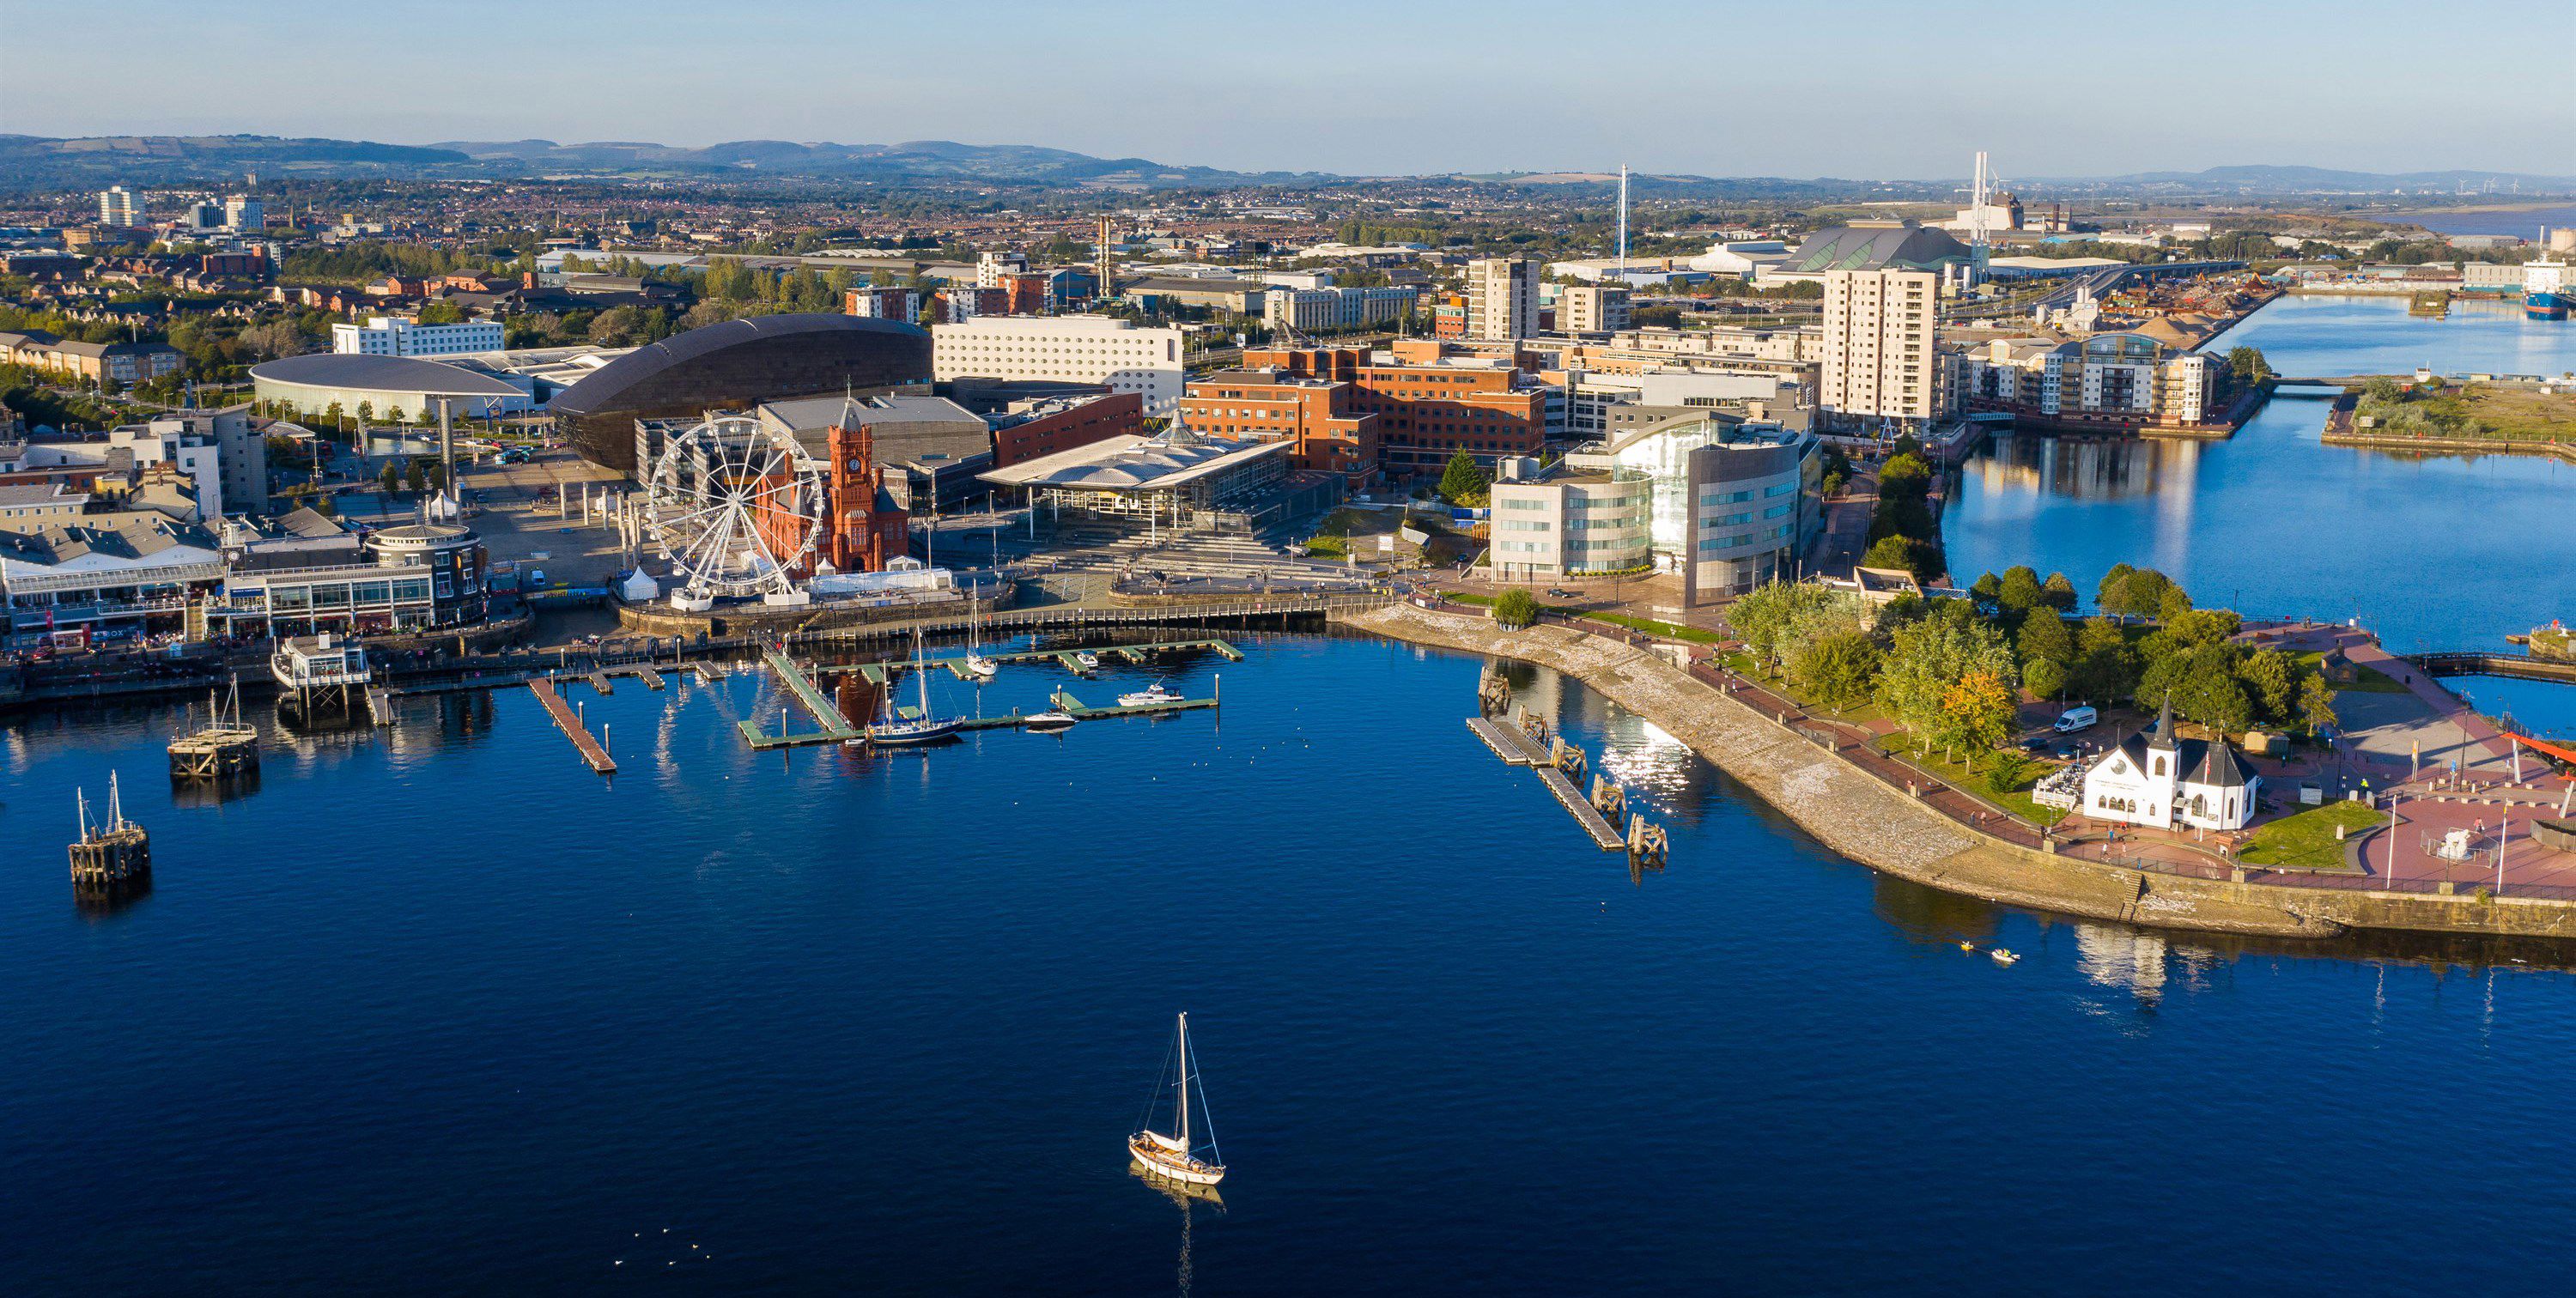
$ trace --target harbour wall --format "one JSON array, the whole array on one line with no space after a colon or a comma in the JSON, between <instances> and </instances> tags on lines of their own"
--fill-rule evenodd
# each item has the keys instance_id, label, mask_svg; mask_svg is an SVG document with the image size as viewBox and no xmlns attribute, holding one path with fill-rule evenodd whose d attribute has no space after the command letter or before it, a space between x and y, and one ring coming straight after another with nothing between
<instances>
[{"instance_id":1,"label":"harbour wall","mask_svg":"<svg viewBox=\"0 0 2576 1298\"><path fill-rule=\"evenodd\" d=\"M1338 618L1343 624L1390 639L1529 662L1572 676L1680 740L1843 855L1886 874L1989 902L2159 928L2322 940L2357 929L2576 939L2576 905L2543 900L2402 894L2209 880L2127 869L2024 848L1969 828L1895 789L1646 649L1560 627L1505 630L1489 620L1395 604Z\"/></svg>"}]
</instances>

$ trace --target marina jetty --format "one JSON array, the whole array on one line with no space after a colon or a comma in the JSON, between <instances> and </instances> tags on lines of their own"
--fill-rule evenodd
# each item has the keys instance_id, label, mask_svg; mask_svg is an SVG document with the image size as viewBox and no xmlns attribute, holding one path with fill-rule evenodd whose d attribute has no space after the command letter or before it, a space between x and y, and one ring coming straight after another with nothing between
<instances>
[{"instance_id":1,"label":"marina jetty","mask_svg":"<svg viewBox=\"0 0 2576 1298\"><path fill-rule=\"evenodd\" d=\"M1795 716L1754 707L1713 668L1687 660L1688 647L1546 623L1513 631L1475 614L1399 603L1336 618L1350 628L1401 641L1533 663L1572 676L1680 740L1843 855L1890 875L1990 902L2151 927L2316 940L2368 929L2576 940L2576 898L2406 891L2250 881L2222 866L2209 877L2077 857L2027 826L1999 818L1982 824L1973 803L1943 788L1910 788L1887 771L1863 765L1872 758L1817 728L1801 729Z\"/></svg>"}]
</instances>

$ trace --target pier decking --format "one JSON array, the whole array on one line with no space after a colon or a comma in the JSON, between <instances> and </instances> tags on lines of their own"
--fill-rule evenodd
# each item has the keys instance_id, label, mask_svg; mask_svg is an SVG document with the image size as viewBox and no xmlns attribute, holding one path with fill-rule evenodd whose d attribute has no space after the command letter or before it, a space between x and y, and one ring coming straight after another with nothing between
<instances>
[{"instance_id":1,"label":"pier decking","mask_svg":"<svg viewBox=\"0 0 2576 1298\"><path fill-rule=\"evenodd\" d=\"M1155 653L1201 651L1213 652L1232 661L1244 661L1243 651L1220 638L1102 646L1091 651L1103 659L1116 657L1133 664L1144 664ZM857 669L872 683L883 685L901 672L916 670L947 671L962 681L974 679L966 668L964 655L943 655L860 664ZM998 664L1053 662L1079 675L1086 672L1074 657L1074 650L1047 648L1030 650L983 652L980 656Z\"/></svg>"},{"instance_id":2,"label":"pier decking","mask_svg":"<svg viewBox=\"0 0 2576 1298\"><path fill-rule=\"evenodd\" d=\"M755 750L843 742L860 737L863 732L849 724L836 705L783 651L774 648L763 651L764 661L819 726L815 731L765 733L753 719L738 723L746 739Z\"/></svg>"},{"instance_id":3,"label":"pier decking","mask_svg":"<svg viewBox=\"0 0 2576 1298\"><path fill-rule=\"evenodd\" d=\"M1569 813L1602 851L1620 851L1629 848L1629 841L1584 794L1560 763L1557 753L1540 748L1536 740L1516 727L1486 716L1467 718L1467 727L1492 751L1507 764L1532 769L1550 793ZM1560 746L1566 761L1581 766L1581 750Z\"/></svg>"},{"instance_id":4,"label":"pier decking","mask_svg":"<svg viewBox=\"0 0 2576 1298\"><path fill-rule=\"evenodd\" d=\"M574 709L564 701L552 680L543 678L529 681L529 687L560 729L570 738L581 757L597 772L604 775L614 773L617 767L603 745L589 733Z\"/></svg>"},{"instance_id":5,"label":"pier decking","mask_svg":"<svg viewBox=\"0 0 2576 1298\"><path fill-rule=\"evenodd\" d=\"M1094 707L1086 705L1064 690L1056 690L1049 700L1054 707L1079 721L1106 719L1127 716L1147 716L1191 710L1215 708L1219 706L1220 698L1184 699L1142 704L1124 704Z\"/></svg>"}]
</instances>

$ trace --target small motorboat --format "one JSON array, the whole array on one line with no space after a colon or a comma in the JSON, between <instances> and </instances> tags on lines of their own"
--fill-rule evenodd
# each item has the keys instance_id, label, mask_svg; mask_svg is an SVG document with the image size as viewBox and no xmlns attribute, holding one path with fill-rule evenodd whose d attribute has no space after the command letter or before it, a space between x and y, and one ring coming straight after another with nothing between
<instances>
[{"instance_id":1,"label":"small motorboat","mask_svg":"<svg viewBox=\"0 0 2576 1298\"><path fill-rule=\"evenodd\" d=\"M1085 673L1098 670L1101 660L1095 652L1085 650L1077 652L1074 656L1075 663Z\"/></svg>"},{"instance_id":2,"label":"small motorboat","mask_svg":"<svg viewBox=\"0 0 2576 1298\"><path fill-rule=\"evenodd\" d=\"M1184 696L1158 680L1144 690L1130 692L1119 696L1119 703L1123 706L1146 706L1184 701Z\"/></svg>"},{"instance_id":3,"label":"small motorboat","mask_svg":"<svg viewBox=\"0 0 2576 1298\"><path fill-rule=\"evenodd\" d=\"M2021 958L2007 949L2001 948L1996 948L1988 952L1997 964L2009 966Z\"/></svg>"},{"instance_id":4,"label":"small motorboat","mask_svg":"<svg viewBox=\"0 0 2576 1298\"><path fill-rule=\"evenodd\" d=\"M1049 732L1065 730L1077 724L1077 718L1059 709L1029 715L1022 720L1023 728L1034 731Z\"/></svg>"},{"instance_id":5,"label":"small motorboat","mask_svg":"<svg viewBox=\"0 0 2576 1298\"><path fill-rule=\"evenodd\" d=\"M1974 953L1976 949L1972 941L1963 940L1957 943L1959 949L1963 952L1970 953Z\"/></svg>"}]
</instances>

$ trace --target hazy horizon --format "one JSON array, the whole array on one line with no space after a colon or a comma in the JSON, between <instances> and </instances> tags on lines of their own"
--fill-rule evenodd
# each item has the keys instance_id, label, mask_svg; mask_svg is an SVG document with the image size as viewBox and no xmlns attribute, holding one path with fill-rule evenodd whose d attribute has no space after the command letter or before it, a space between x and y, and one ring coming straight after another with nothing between
<instances>
[{"instance_id":1,"label":"hazy horizon","mask_svg":"<svg viewBox=\"0 0 2576 1298\"><path fill-rule=\"evenodd\" d=\"M1305 6L1292 24L1167 0L1076 7L1003 0L947 8L793 0L723 11L650 0L570 0L538 8L459 0L430 15L405 9L384 25L352 24L346 4L279 0L252 12L143 0L47 15L47 40L0 43L0 128L33 136L253 134L428 144L454 140L642 141L692 147L754 138L871 145L916 140L1035 146L1241 171L1313 171L1355 176L1616 170L1750 177L1940 180L1966 175L1973 151L1990 150L2001 178L2105 176L2237 165L2290 165L2382 173L2470 170L2576 174L2570 102L2543 103L2525 79L2466 58L2381 72L2412 7L2294 0L2260 8L2181 0L2143 26L2133 14L1999 0L1974 25L1888 0L1865 0L1786 13L1738 4L1647 0L1568 13L1562 6L1425 0L1396 12L1335 0ZM2576 10L2535 0L2483 0L2446 11L2464 43L2484 33L2576 34ZM63 49L115 49L112 80Z\"/></svg>"}]
</instances>

